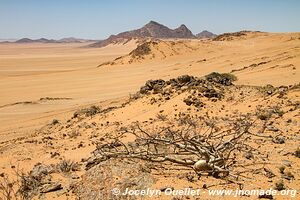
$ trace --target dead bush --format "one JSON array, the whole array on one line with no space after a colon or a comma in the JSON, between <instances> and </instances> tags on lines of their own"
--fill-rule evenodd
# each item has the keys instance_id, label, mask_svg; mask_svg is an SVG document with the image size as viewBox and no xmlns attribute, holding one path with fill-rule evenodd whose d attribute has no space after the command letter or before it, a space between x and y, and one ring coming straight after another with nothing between
<instances>
[{"instance_id":1,"label":"dead bush","mask_svg":"<svg viewBox=\"0 0 300 200\"><path fill-rule=\"evenodd\" d=\"M180 126L184 126L186 125L196 127L197 125L197 121L194 119L189 116L191 115L187 115L180 113L178 119L178 123Z\"/></svg>"},{"instance_id":2,"label":"dead bush","mask_svg":"<svg viewBox=\"0 0 300 200\"><path fill-rule=\"evenodd\" d=\"M73 171L79 171L80 169L80 165L76 162L75 162L68 160L62 160L61 162L56 165L56 169L60 172L65 173L69 173Z\"/></svg>"},{"instance_id":3,"label":"dead bush","mask_svg":"<svg viewBox=\"0 0 300 200\"><path fill-rule=\"evenodd\" d=\"M272 112L269 110L258 110L256 113L257 118L261 120L265 120L263 121L268 120L272 117Z\"/></svg>"},{"instance_id":4,"label":"dead bush","mask_svg":"<svg viewBox=\"0 0 300 200\"><path fill-rule=\"evenodd\" d=\"M166 121L167 119L167 115L159 113L159 114L156 115L156 118L161 121Z\"/></svg>"},{"instance_id":5,"label":"dead bush","mask_svg":"<svg viewBox=\"0 0 300 200\"><path fill-rule=\"evenodd\" d=\"M189 168L199 174L206 173L217 178L223 178L229 176L238 176L241 172L235 173L234 168L240 161L235 157L242 152L256 152L257 150L251 147L247 142L249 138L254 137L249 130L252 126L252 122L247 117L243 117L235 121L229 122L227 131L221 130L217 128L217 122L200 124L189 117L185 115L184 123L170 123L171 125L151 130L146 130L137 123L127 128L122 128L120 133L116 136L106 135L102 140L98 142L96 150L94 152L95 158L90 158L86 165L86 170L106 160L118 158L126 158L139 159L154 163L161 163L178 165ZM135 136L134 142L123 143L121 138ZM202 121L214 120L212 119L207 119Z\"/></svg>"},{"instance_id":6,"label":"dead bush","mask_svg":"<svg viewBox=\"0 0 300 200\"><path fill-rule=\"evenodd\" d=\"M22 174L18 174L19 184L18 192L22 198L23 199L30 199L34 196L38 194L39 188L42 184L41 183L42 178L33 176L30 174L20 173Z\"/></svg>"},{"instance_id":7,"label":"dead bush","mask_svg":"<svg viewBox=\"0 0 300 200\"><path fill-rule=\"evenodd\" d=\"M27 173L16 171L16 173L18 181L18 193L21 197L23 199L31 199L35 196L38 195L43 187L43 185L51 183L51 178L50 174L56 171L53 165L44 165L40 163L37 163L29 173Z\"/></svg>"},{"instance_id":8,"label":"dead bush","mask_svg":"<svg viewBox=\"0 0 300 200\"><path fill-rule=\"evenodd\" d=\"M129 97L129 102L139 99L141 96L141 94L139 93L133 93L135 94L130 94Z\"/></svg>"},{"instance_id":9,"label":"dead bush","mask_svg":"<svg viewBox=\"0 0 300 200\"><path fill-rule=\"evenodd\" d=\"M0 199L10 200L17 199L17 192L15 190L16 182L12 180L10 180L8 176L6 174L2 173L0 175Z\"/></svg>"}]
</instances>

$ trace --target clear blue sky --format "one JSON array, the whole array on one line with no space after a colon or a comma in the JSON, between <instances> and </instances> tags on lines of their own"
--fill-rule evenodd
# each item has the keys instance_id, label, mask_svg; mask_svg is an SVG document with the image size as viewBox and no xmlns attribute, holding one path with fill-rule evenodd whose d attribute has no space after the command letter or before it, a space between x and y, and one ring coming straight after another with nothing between
<instances>
[{"instance_id":1,"label":"clear blue sky","mask_svg":"<svg viewBox=\"0 0 300 200\"><path fill-rule=\"evenodd\" d=\"M112 34L141 27L152 19L171 28L175 28L181 24L185 24L193 33L197 33L203 30L208 30L215 33L232 32L242 30L256 30L272 32L300 32L300 0L202 0L113 0L0 0L0 38L24 38L22 37L36 38L45 37L54 39L73 36L82 38L101 39L105 38Z\"/></svg>"}]
</instances>

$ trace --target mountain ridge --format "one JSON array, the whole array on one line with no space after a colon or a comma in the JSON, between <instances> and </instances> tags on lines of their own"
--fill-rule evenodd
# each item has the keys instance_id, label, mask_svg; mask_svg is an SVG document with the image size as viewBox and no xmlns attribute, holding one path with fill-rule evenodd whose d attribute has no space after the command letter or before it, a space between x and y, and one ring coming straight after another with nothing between
<instances>
[{"instance_id":1,"label":"mountain ridge","mask_svg":"<svg viewBox=\"0 0 300 200\"><path fill-rule=\"evenodd\" d=\"M112 43L114 43L118 41L126 40L138 38L147 38L166 39L170 38L175 39L197 39L197 37L193 34L191 30L188 29L186 25L182 24L177 28L173 29L170 28L164 25L152 20L142 27L138 29L136 29L129 31L122 32L116 35L112 35L105 39L90 45L88 46L91 47L104 47Z\"/></svg>"},{"instance_id":2,"label":"mountain ridge","mask_svg":"<svg viewBox=\"0 0 300 200\"><path fill-rule=\"evenodd\" d=\"M132 39L142 39L144 40L148 38L159 39L200 39L207 38L212 39L216 37L217 35L209 31L205 30L197 34L193 34L191 30L184 24L181 24L179 27L172 29L166 26L155 21L151 20L146 24L142 27L137 29L126 31L116 34L110 35L107 39L99 40L95 40L83 39L72 37L68 37L60 39L52 39L42 38L36 39L24 38L14 41L3 41L6 43L77 43L92 42L96 42L85 47L104 47L110 44L125 43Z\"/></svg>"},{"instance_id":3,"label":"mountain ridge","mask_svg":"<svg viewBox=\"0 0 300 200\"><path fill-rule=\"evenodd\" d=\"M57 39L59 40L43 38L35 39L26 38L22 38L11 43L80 43L92 41L97 41L95 40L83 39L72 37L65 37L67 38Z\"/></svg>"}]
</instances>

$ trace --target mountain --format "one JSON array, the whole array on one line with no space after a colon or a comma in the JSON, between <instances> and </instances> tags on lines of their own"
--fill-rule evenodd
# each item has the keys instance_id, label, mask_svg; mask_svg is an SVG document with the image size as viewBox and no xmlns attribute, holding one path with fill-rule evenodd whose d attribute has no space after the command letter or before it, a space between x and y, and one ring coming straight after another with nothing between
<instances>
[{"instance_id":1,"label":"mountain","mask_svg":"<svg viewBox=\"0 0 300 200\"><path fill-rule=\"evenodd\" d=\"M92 40L82 39L71 37L67 37L69 38L63 38L58 40L42 38L38 39L35 39L23 38L16 41L14 42L17 43L75 43L90 42L95 41L97 40Z\"/></svg>"},{"instance_id":2,"label":"mountain","mask_svg":"<svg viewBox=\"0 0 300 200\"><path fill-rule=\"evenodd\" d=\"M116 35L112 35L108 38L106 39L90 45L90 47L103 47L111 43L118 41L126 40L136 38L149 38L147 37L154 38L188 38L186 39L197 38L193 34L185 25L181 25L181 26L175 29L171 29L166 26L165 26L154 21L150 21L150 22L143 26L142 28L134 30L123 32Z\"/></svg>"},{"instance_id":3,"label":"mountain","mask_svg":"<svg viewBox=\"0 0 300 200\"><path fill-rule=\"evenodd\" d=\"M113 35L110 37L119 38L136 38L143 37L162 38L196 38L193 34L185 25L181 25L181 26L175 29L171 29L165 26L154 21L150 21L149 23L142 27L142 28L130 31L123 32L118 34L119 35Z\"/></svg>"},{"instance_id":4,"label":"mountain","mask_svg":"<svg viewBox=\"0 0 300 200\"><path fill-rule=\"evenodd\" d=\"M24 38L20 39L14 42L17 43L30 43L34 41L34 40L27 38Z\"/></svg>"},{"instance_id":5,"label":"mountain","mask_svg":"<svg viewBox=\"0 0 300 200\"><path fill-rule=\"evenodd\" d=\"M27 38L24 38L20 39L14 42L17 43L56 43L56 40L43 38L37 39L35 40Z\"/></svg>"},{"instance_id":6,"label":"mountain","mask_svg":"<svg viewBox=\"0 0 300 200\"><path fill-rule=\"evenodd\" d=\"M84 39L72 37L67 37L69 38L63 38L59 40L57 40L57 42L62 43L79 43L88 42L92 42L92 41L96 42L98 40L94 40Z\"/></svg>"},{"instance_id":7,"label":"mountain","mask_svg":"<svg viewBox=\"0 0 300 200\"><path fill-rule=\"evenodd\" d=\"M215 38L217 35L213 33L206 30L205 30L201 32L197 34L196 33L196 37L200 39L205 38Z\"/></svg>"},{"instance_id":8,"label":"mountain","mask_svg":"<svg viewBox=\"0 0 300 200\"><path fill-rule=\"evenodd\" d=\"M8 39L0 39L0 43L4 43L15 42L16 40L17 39L10 38Z\"/></svg>"}]
</instances>

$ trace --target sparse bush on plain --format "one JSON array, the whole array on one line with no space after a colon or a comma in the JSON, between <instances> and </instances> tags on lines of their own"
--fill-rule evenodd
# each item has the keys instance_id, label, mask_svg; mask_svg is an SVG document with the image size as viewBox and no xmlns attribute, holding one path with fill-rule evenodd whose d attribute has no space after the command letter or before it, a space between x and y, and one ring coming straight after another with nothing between
<instances>
[{"instance_id":1,"label":"sparse bush on plain","mask_svg":"<svg viewBox=\"0 0 300 200\"><path fill-rule=\"evenodd\" d=\"M139 93L133 93L135 94L130 94L129 97L129 101L131 101L139 99L141 96L141 94Z\"/></svg>"},{"instance_id":2,"label":"sparse bush on plain","mask_svg":"<svg viewBox=\"0 0 300 200\"><path fill-rule=\"evenodd\" d=\"M18 192L23 199L30 199L34 196L38 194L39 190L39 186L40 188L42 185L42 180L46 174L40 174L37 176L32 175L31 173L26 174L24 173L20 173L22 174L18 174L19 182L20 185L19 186Z\"/></svg>"},{"instance_id":3,"label":"sparse bush on plain","mask_svg":"<svg viewBox=\"0 0 300 200\"><path fill-rule=\"evenodd\" d=\"M258 110L256 113L257 118L261 120L265 120L263 121L268 120L272 117L272 112L269 110Z\"/></svg>"},{"instance_id":4,"label":"sparse bush on plain","mask_svg":"<svg viewBox=\"0 0 300 200\"><path fill-rule=\"evenodd\" d=\"M167 115L159 113L159 114L156 115L156 118L161 121L166 121L167 119Z\"/></svg>"},{"instance_id":5,"label":"sparse bush on plain","mask_svg":"<svg viewBox=\"0 0 300 200\"><path fill-rule=\"evenodd\" d=\"M87 117L91 117L95 115L101 111L101 108L97 106L94 105L88 108L85 108L75 112L73 115L73 118L75 118L81 115L83 115Z\"/></svg>"},{"instance_id":6,"label":"sparse bush on plain","mask_svg":"<svg viewBox=\"0 0 300 200\"><path fill-rule=\"evenodd\" d=\"M65 173L69 173L73 171L79 171L80 169L80 165L76 162L75 162L68 160L62 160L61 162L56 165L57 170L60 172Z\"/></svg>"}]
</instances>

